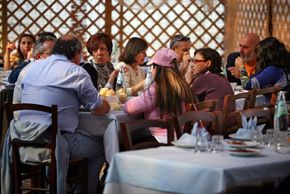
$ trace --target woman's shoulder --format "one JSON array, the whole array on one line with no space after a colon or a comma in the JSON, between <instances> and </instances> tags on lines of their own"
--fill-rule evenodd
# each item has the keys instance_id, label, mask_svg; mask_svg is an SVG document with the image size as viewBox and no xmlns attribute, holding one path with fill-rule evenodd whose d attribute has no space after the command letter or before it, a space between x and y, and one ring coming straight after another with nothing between
<instances>
[{"instance_id":1,"label":"woman's shoulder","mask_svg":"<svg viewBox=\"0 0 290 194\"><path fill-rule=\"evenodd\" d=\"M262 71L262 73L265 72L268 74L270 73L271 74L284 74L284 72L283 68L272 65L268 66Z\"/></svg>"},{"instance_id":2,"label":"woman's shoulder","mask_svg":"<svg viewBox=\"0 0 290 194\"><path fill-rule=\"evenodd\" d=\"M81 63L80 66L84 67L85 68L93 67L93 64L94 62L90 60L91 61L86 61Z\"/></svg>"}]
</instances>

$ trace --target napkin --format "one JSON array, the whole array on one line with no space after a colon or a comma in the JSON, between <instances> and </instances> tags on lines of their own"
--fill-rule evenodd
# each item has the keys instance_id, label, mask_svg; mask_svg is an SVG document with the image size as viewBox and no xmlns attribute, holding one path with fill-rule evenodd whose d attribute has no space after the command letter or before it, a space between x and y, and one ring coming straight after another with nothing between
<instances>
[{"instance_id":1,"label":"napkin","mask_svg":"<svg viewBox=\"0 0 290 194\"><path fill-rule=\"evenodd\" d=\"M265 124L259 125L257 125L257 117L252 118L252 117L247 121L246 117L243 114L242 116L242 124L243 128L238 128L240 129L236 132L236 136L239 137L249 138L253 138L254 135L258 133L261 133L263 129L265 126Z\"/></svg>"},{"instance_id":2,"label":"napkin","mask_svg":"<svg viewBox=\"0 0 290 194\"><path fill-rule=\"evenodd\" d=\"M184 133L177 141L178 144L187 145L195 145L196 141L196 137L193 136L187 133Z\"/></svg>"},{"instance_id":3,"label":"napkin","mask_svg":"<svg viewBox=\"0 0 290 194\"><path fill-rule=\"evenodd\" d=\"M191 135L195 137L197 137L197 136L209 139L210 138L210 134L208 132L204 127L200 127L198 123L199 122L195 122L192 129Z\"/></svg>"}]
</instances>

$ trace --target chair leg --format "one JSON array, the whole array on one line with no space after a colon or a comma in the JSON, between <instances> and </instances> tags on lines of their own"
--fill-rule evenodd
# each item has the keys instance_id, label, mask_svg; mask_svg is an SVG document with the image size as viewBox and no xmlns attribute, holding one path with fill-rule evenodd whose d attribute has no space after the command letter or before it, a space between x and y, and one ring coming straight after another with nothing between
<instances>
[{"instance_id":1,"label":"chair leg","mask_svg":"<svg viewBox=\"0 0 290 194\"><path fill-rule=\"evenodd\" d=\"M87 193L88 191L88 160L89 159L85 158L81 166L80 174L81 180L81 193Z\"/></svg>"}]
</instances>

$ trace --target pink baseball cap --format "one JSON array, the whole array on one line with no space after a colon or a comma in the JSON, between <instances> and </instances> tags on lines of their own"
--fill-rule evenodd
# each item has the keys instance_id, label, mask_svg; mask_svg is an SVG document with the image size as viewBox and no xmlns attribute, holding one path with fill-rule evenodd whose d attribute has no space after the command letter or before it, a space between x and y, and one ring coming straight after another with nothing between
<instances>
[{"instance_id":1,"label":"pink baseball cap","mask_svg":"<svg viewBox=\"0 0 290 194\"><path fill-rule=\"evenodd\" d=\"M160 66L168 67L172 67L172 61L173 59L177 59L177 53L171 49L167 48L163 48L159 50L154 54L154 56L149 61L147 64L148 65L156 64Z\"/></svg>"}]
</instances>

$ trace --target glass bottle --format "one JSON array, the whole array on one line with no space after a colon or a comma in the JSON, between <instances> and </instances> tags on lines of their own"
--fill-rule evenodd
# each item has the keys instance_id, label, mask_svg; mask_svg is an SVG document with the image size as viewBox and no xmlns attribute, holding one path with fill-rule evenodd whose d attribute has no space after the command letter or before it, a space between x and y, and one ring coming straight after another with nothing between
<instances>
[{"instance_id":1,"label":"glass bottle","mask_svg":"<svg viewBox=\"0 0 290 194\"><path fill-rule=\"evenodd\" d=\"M275 131L287 131L288 127L288 112L285 97L285 91L280 91L278 94L278 96L276 102L275 110L274 121L274 127Z\"/></svg>"},{"instance_id":2,"label":"glass bottle","mask_svg":"<svg viewBox=\"0 0 290 194\"><path fill-rule=\"evenodd\" d=\"M150 85L152 81L152 74L150 66L147 71L147 72L144 84L144 90L146 90Z\"/></svg>"}]
</instances>

